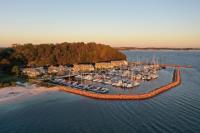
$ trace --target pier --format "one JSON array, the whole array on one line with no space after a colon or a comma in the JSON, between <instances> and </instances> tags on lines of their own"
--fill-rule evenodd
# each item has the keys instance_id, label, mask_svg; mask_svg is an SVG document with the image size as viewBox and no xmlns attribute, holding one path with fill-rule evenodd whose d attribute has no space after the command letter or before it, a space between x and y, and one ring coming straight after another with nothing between
<instances>
[{"instance_id":1,"label":"pier","mask_svg":"<svg viewBox=\"0 0 200 133\"><path fill-rule=\"evenodd\" d=\"M170 83L155 89L147 93L141 94L100 94L91 92L84 90L72 89L74 88L59 86L60 90L66 92L75 94L92 98L96 99L109 100L141 100L148 99L154 97L171 89L181 84L181 75L180 66L178 65L176 65L176 70L175 68L174 73L172 78L172 82L170 82ZM170 66L174 66L175 67L174 65L170 65Z\"/></svg>"},{"instance_id":2,"label":"pier","mask_svg":"<svg viewBox=\"0 0 200 133\"><path fill-rule=\"evenodd\" d=\"M192 66L190 65L186 65L172 64L159 64L159 66L164 67L173 67L186 68L192 68ZM131 64L137 64L144 65L148 63L143 62L128 62Z\"/></svg>"}]
</instances>

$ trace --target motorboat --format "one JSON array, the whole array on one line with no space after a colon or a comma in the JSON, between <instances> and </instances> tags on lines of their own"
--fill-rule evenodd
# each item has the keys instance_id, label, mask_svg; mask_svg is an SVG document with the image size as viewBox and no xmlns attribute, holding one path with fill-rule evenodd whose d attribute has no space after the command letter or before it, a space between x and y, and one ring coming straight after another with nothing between
<instances>
[{"instance_id":1,"label":"motorboat","mask_svg":"<svg viewBox=\"0 0 200 133\"><path fill-rule=\"evenodd\" d=\"M102 83L103 81L104 80L100 79L96 82Z\"/></svg>"},{"instance_id":2,"label":"motorboat","mask_svg":"<svg viewBox=\"0 0 200 133\"><path fill-rule=\"evenodd\" d=\"M76 88L80 89L84 89L85 84L84 86L84 84L80 84L76 85Z\"/></svg>"},{"instance_id":3,"label":"motorboat","mask_svg":"<svg viewBox=\"0 0 200 133\"><path fill-rule=\"evenodd\" d=\"M90 75L86 75L86 77L85 75L83 79L88 80L93 80L93 77Z\"/></svg>"},{"instance_id":4,"label":"motorboat","mask_svg":"<svg viewBox=\"0 0 200 133\"><path fill-rule=\"evenodd\" d=\"M151 78L154 79L158 78L158 75L156 74L151 74Z\"/></svg>"},{"instance_id":5,"label":"motorboat","mask_svg":"<svg viewBox=\"0 0 200 133\"><path fill-rule=\"evenodd\" d=\"M106 88L103 87L99 89L98 92L99 93L104 93L102 94L107 93L110 91L108 90L110 89Z\"/></svg>"},{"instance_id":6,"label":"motorboat","mask_svg":"<svg viewBox=\"0 0 200 133\"><path fill-rule=\"evenodd\" d=\"M132 83L127 83L127 87L126 85L127 88L132 88L133 87Z\"/></svg>"},{"instance_id":7,"label":"motorboat","mask_svg":"<svg viewBox=\"0 0 200 133\"><path fill-rule=\"evenodd\" d=\"M93 82L96 82L100 79L93 79Z\"/></svg>"},{"instance_id":8,"label":"motorboat","mask_svg":"<svg viewBox=\"0 0 200 133\"><path fill-rule=\"evenodd\" d=\"M136 87L140 85L140 82L134 81L133 84L134 87Z\"/></svg>"},{"instance_id":9,"label":"motorboat","mask_svg":"<svg viewBox=\"0 0 200 133\"><path fill-rule=\"evenodd\" d=\"M106 84L107 84L111 85L112 83L112 81L111 80L107 80L103 82Z\"/></svg>"},{"instance_id":10,"label":"motorboat","mask_svg":"<svg viewBox=\"0 0 200 133\"><path fill-rule=\"evenodd\" d=\"M122 80L119 80L118 82L111 84L114 86L121 87L123 83Z\"/></svg>"}]
</instances>

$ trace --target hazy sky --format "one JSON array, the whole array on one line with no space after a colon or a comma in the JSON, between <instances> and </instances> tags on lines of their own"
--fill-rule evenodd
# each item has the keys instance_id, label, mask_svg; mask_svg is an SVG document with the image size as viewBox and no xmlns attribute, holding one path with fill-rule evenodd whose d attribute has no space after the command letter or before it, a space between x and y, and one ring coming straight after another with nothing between
<instances>
[{"instance_id":1,"label":"hazy sky","mask_svg":"<svg viewBox=\"0 0 200 133\"><path fill-rule=\"evenodd\" d=\"M200 47L200 0L0 0L0 46L8 46L14 43L51 43L68 41L69 42L78 42L82 41L87 42L92 42L105 43L114 46L124 46L147 47Z\"/></svg>"}]
</instances>

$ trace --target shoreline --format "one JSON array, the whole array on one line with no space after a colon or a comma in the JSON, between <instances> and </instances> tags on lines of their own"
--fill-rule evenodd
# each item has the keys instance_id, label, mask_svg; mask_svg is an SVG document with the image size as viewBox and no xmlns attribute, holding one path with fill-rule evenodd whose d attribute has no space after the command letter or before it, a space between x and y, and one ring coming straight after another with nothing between
<instances>
[{"instance_id":1,"label":"shoreline","mask_svg":"<svg viewBox=\"0 0 200 133\"><path fill-rule=\"evenodd\" d=\"M171 50L159 49L161 50L153 49L122 49L124 50L119 49L119 51L123 52L124 51L136 51L140 52L138 51L145 52L176 52L174 51L179 52L199 52L200 50L200 49L198 50Z\"/></svg>"},{"instance_id":2,"label":"shoreline","mask_svg":"<svg viewBox=\"0 0 200 133\"><path fill-rule=\"evenodd\" d=\"M59 88L57 87L49 87L51 88L43 87L31 86L31 88L29 87L15 86L17 87L9 87L1 88L0 91L0 104L10 102L17 100L20 100L28 98L34 96L44 93L52 92L57 91L59 91Z\"/></svg>"},{"instance_id":3,"label":"shoreline","mask_svg":"<svg viewBox=\"0 0 200 133\"><path fill-rule=\"evenodd\" d=\"M149 92L141 94L100 94L87 91L83 90L80 90L68 87L61 86L49 87L50 88L33 85L26 86L7 87L0 89L0 104L23 99L38 95L44 93L50 92L61 91L83 96L95 99L106 100L141 100L148 99L154 97L171 89L181 84L181 78L180 71L180 67L176 67L178 68L174 70L174 73L171 82L163 86L156 88L153 90ZM176 66L171 66L174 67Z\"/></svg>"},{"instance_id":4,"label":"shoreline","mask_svg":"<svg viewBox=\"0 0 200 133\"><path fill-rule=\"evenodd\" d=\"M200 48L147 48L149 47L145 48L140 48L134 47L136 48L132 47L112 47L118 50L125 51L125 50L129 50L132 51L130 50L137 51L137 50L140 51L200 51Z\"/></svg>"}]
</instances>

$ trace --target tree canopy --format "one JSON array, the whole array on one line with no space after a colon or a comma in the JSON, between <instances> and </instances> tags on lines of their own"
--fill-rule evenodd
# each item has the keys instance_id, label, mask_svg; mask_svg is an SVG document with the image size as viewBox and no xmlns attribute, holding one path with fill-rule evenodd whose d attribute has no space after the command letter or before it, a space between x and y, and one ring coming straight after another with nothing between
<instances>
[{"instance_id":1,"label":"tree canopy","mask_svg":"<svg viewBox=\"0 0 200 133\"><path fill-rule=\"evenodd\" d=\"M99 44L93 43L82 43L84 42L73 43L63 42L65 43L53 44L41 44L37 45L31 44L27 44L19 45L21 44L16 44L11 48L0 50L0 64L11 63L11 61L13 65L33 65L37 66L52 65L62 65L80 63L91 63L107 61L116 60L126 60L126 56L124 54L113 48L108 45Z\"/></svg>"}]
</instances>

